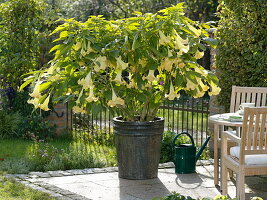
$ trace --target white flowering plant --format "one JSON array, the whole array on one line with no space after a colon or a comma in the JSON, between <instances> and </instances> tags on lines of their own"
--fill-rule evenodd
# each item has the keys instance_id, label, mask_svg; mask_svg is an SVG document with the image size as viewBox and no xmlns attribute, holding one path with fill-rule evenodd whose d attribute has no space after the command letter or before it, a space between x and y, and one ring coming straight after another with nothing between
<instances>
[{"instance_id":1,"label":"white flowering plant","mask_svg":"<svg viewBox=\"0 0 267 200\"><path fill-rule=\"evenodd\" d=\"M155 14L135 12L133 17L116 20L107 20L100 16L92 16L84 23L69 19L55 29L52 34L57 34L56 44L51 50L55 55L48 68L30 74L26 79L21 89L32 82L34 90L30 93L31 97L28 102L34 104L35 108L40 108L44 110L49 110L48 105L49 101L58 102L69 102L75 112L85 112L90 110L97 112L106 107L115 115L122 116L123 120L134 121L138 115L140 121L150 121L154 119L160 106L165 99L173 100L179 98L181 90L196 98L202 97L207 91L209 95L217 95L220 90L217 86L218 80L214 74L206 70L196 62L203 57L206 48L205 43L211 46L216 46L216 41L209 36L206 30L211 27L206 24L199 24L184 16L183 3L161 10Z\"/></svg>"}]
</instances>

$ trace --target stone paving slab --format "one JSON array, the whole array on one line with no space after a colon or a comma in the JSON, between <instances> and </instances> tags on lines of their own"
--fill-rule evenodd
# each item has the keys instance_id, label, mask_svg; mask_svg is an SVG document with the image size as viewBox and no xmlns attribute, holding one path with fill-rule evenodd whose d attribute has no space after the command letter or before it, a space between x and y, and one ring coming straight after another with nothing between
<instances>
[{"instance_id":1,"label":"stone paving slab","mask_svg":"<svg viewBox=\"0 0 267 200\"><path fill-rule=\"evenodd\" d=\"M155 197L162 197L167 195L174 191L186 196L190 196L194 198L213 197L220 194L217 188L214 187L213 176L213 165L209 165L213 161L207 161L205 162L199 162L197 168L196 173L188 174L175 174L174 166L173 163L166 163L159 166L158 178L145 180L129 180L118 178L118 171L117 167L97 168L78 170L39 172L33 172L27 175L7 175L14 177L21 182L29 186L42 191L47 192L58 199L67 200L150 200ZM267 176L246 177L246 198L247 200L254 196L259 196L266 200L267 200ZM235 187L234 183L229 181L228 191L231 197L235 197Z\"/></svg>"}]
</instances>

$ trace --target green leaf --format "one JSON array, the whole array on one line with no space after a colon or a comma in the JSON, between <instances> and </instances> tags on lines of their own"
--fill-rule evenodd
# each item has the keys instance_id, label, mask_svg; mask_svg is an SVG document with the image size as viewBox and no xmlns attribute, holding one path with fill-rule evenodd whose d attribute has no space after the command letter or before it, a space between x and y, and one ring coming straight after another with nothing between
<instances>
[{"instance_id":1,"label":"green leaf","mask_svg":"<svg viewBox=\"0 0 267 200\"><path fill-rule=\"evenodd\" d=\"M45 82L41 84L40 87L40 92L41 92L47 89L52 83L53 82Z\"/></svg>"},{"instance_id":2,"label":"green leaf","mask_svg":"<svg viewBox=\"0 0 267 200\"><path fill-rule=\"evenodd\" d=\"M69 34L69 32L67 31L62 31L60 34L60 38L64 38L68 36Z\"/></svg>"},{"instance_id":3,"label":"green leaf","mask_svg":"<svg viewBox=\"0 0 267 200\"><path fill-rule=\"evenodd\" d=\"M209 38L205 37L207 38L203 38L204 42L211 46L212 48L216 48L218 44L218 40L213 38Z\"/></svg>"},{"instance_id":4,"label":"green leaf","mask_svg":"<svg viewBox=\"0 0 267 200\"><path fill-rule=\"evenodd\" d=\"M58 32L65 30L68 26L69 25L65 23L65 24L59 26L49 35L52 35Z\"/></svg>"},{"instance_id":5,"label":"green leaf","mask_svg":"<svg viewBox=\"0 0 267 200\"><path fill-rule=\"evenodd\" d=\"M50 53L60 48L61 45L59 44L57 45L56 45L50 49L49 53Z\"/></svg>"},{"instance_id":6,"label":"green leaf","mask_svg":"<svg viewBox=\"0 0 267 200\"><path fill-rule=\"evenodd\" d=\"M22 84L19 89L19 91L21 91L28 85L33 82L34 78L33 76L31 79L29 79Z\"/></svg>"}]
</instances>

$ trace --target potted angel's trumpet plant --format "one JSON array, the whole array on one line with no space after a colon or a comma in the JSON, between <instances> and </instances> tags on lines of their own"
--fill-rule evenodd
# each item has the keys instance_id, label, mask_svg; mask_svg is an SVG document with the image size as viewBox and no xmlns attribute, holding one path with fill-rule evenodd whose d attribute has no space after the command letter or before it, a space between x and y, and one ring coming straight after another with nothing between
<instances>
[{"instance_id":1,"label":"potted angel's trumpet plant","mask_svg":"<svg viewBox=\"0 0 267 200\"><path fill-rule=\"evenodd\" d=\"M55 55L48 68L36 72L27 77L21 89L32 82L33 89L29 103L35 104L35 108L47 109L49 99L55 103L61 101L68 102L75 112L85 113L89 111L97 112L103 109L109 109L113 116L119 116L114 118L114 127L116 142L119 171L119 177L133 179L144 179L156 177L160 154L160 146L164 125L164 119L157 116L157 112L165 99L173 100L179 98L181 90L196 98L202 97L206 92L210 95L216 95L221 91L217 86L218 80L214 74L205 69L196 62L204 55L205 43L214 47L215 41L208 37L206 30L210 26L206 24L198 24L184 16L183 3L162 10L154 14L150 13L144 14L135 11L134 17L116 20L107 20L100 16L92 16L85 22L79 22L72 19L65 20L65 23L57 27L52 34L57 34L56 44L51 50Z\"/></svg>"}]
</instances>

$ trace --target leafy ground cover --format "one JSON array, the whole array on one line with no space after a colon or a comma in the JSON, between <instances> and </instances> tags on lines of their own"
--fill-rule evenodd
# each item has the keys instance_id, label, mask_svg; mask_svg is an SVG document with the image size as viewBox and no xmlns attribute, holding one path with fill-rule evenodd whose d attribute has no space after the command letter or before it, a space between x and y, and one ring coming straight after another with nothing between
<instances>
[{"instance_id":1,"label":"leafy ground cover","mask_svg":"<svg viewBox=\"0 0 267 200\"><path fill-rule=\"evenodd\" d=\"M0 175L0 200L45 200L55 200L55 198L53 198L49 195L45 193L35 190L32 189L20 183L15 182L13 179L7 178L2 175Z\"/></svg>"},{"instance_id":2,"label":"leafy ground cover","mask_svg":"<svg viewBox=\"0 0 267 200\"><path fill-rule=\"evenodd\" d=\"M174 192L173 193L165 197L159 198L154 198L151 200L237 200L236 198L232 198L225 196L218 195L213 198L214 199L207 198L195 199L189 196L184 196L178 193ZM250 200L263 200L262 198L258 197L254 197Z\"/></svg>"},{"instance_id":3,"label":"leafy ground cover","mask_svg":"<svg viewBox=\"0 0 267 200\"><path fill-rule=\"evenodd\" d=\"M47 142L34 142L26 140L20 139L14 139L10 140L6 139L0 141L0 170L9 173L27 173L31 171L65 170L68 169L77 169L95 167L99 167L112 166L116 165L115 148L110 146L90 144L86 142L75 140L64 139Z\"/></svg>"}]
</instances>

